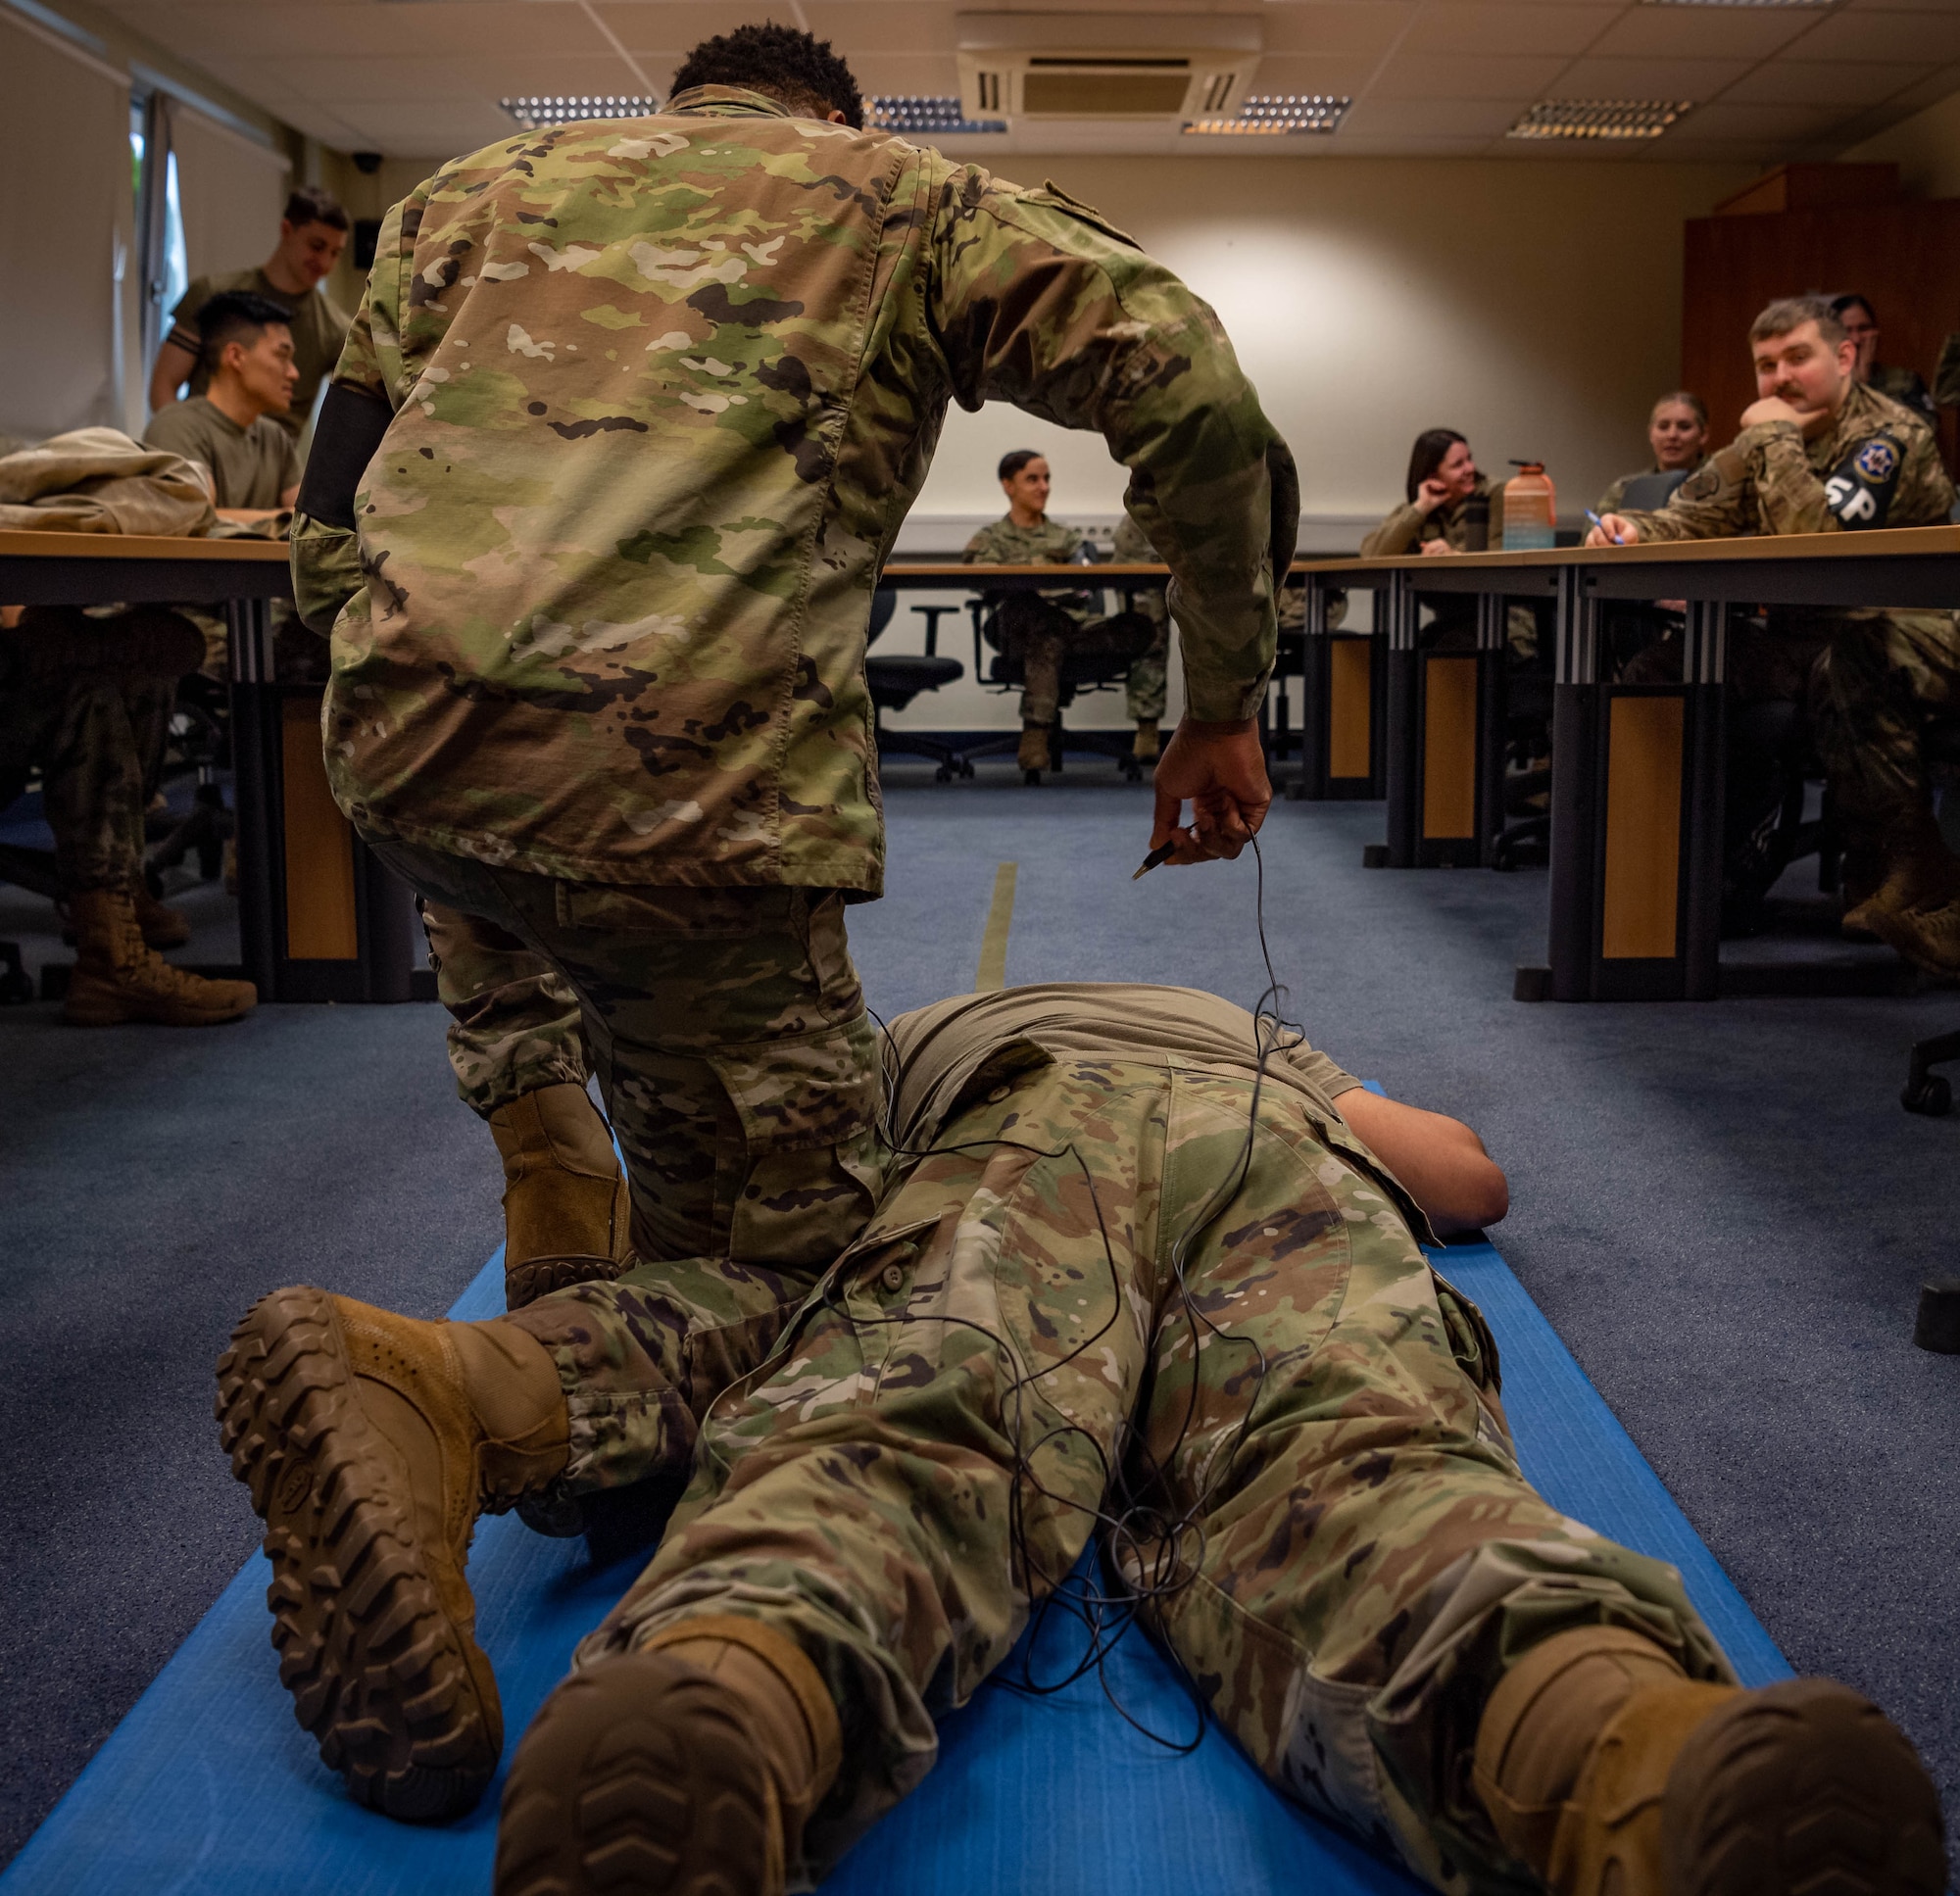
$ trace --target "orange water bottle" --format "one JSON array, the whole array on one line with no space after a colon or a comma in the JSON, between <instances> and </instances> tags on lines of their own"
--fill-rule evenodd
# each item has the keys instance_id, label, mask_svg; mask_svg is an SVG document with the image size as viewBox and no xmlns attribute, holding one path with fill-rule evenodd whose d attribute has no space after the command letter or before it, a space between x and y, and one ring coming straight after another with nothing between
<instances>
[{"instance_id":1,"label":"orange water bottle","mask_svg":"<svg viewBox=\"0 0 1960 1896\"><path fill-rule=\"evenodd\" d=\"M1555 545L1555 490L1542 462L1511 461L1521 471L1507 482L1503 489L1502 548L1505 552L1549 549Z\"/></svg>"}]
</instances>

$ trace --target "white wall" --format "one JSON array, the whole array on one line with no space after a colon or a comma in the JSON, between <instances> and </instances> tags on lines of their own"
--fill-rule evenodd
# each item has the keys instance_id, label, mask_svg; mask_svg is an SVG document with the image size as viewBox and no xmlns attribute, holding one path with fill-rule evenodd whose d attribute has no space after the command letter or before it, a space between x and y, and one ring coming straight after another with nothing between
<instances>
[{"instance_id":1,"label":"white wall","mask_svg":"<svg viewBox=\"0 0 1960 1896\"><path fill-rule=\"evenodd\" d=\"M1931 198L1960 196L1960 92L1924 109L1911 118L1841 155L1844 161L1895 161L1901 166L1901 185L1908 196Z\"/></svg>"},{"instance_id":2,"label":"white wall","mask_svg":"<svg viewBox=\"0 0 1960 1896\"><path fill-rule=\"evenodd\" d=\"M1305 548L1348 550L1400 496L1411 438L1432 424L1459 428L1494 474L1511 458L1544 458L1569 523L1618 475L1642 464L1646 411L1679 377L1683 223L1749 180L1750 168L1581 160L1462 161L1301 158L1014 158L1010 174L1036 184L1048 175L1130 232L1215 305L1263 402L1301 465ZM1055 514L1083 525L1113 525L1126 478L1097 437L1062 430L1004 407L950 415L934 468L900 543L904 552L952 551L1003 506L992 468L1008 448L1039 447L1055 467ZM968 681L892 720L899 727L968 729L1012 725L1012 705ZM437 162L389 160L369 185L374 211L412 189ZM921 622L905 608L924 598L907 594L881 651L918 651ZM1121 722L1121 697L1104 695L1084 705L1083 724ZM971 661L964 614L943 622L945 651Z\"/></svg>"}]
</instances>

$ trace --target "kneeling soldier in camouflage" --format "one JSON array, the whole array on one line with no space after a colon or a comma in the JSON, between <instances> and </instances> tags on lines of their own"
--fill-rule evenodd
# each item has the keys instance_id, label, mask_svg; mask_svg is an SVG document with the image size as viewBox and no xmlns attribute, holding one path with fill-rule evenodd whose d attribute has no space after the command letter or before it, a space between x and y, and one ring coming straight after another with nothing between
<instances>
[{"instance_id":1,"label":"kneeling soldier in camouflage","mask_svg":"<svg viewBox=\"0 0 1960 1896\"><path fill-rule=\"evenodd\" d=\"M1255 718L1274 652L1274 574L1290 560L1298 512L1293 466L1208 307L1092 212L866 127L857 81L827 47L789 27L748 27L694 49L661 114L523 131L442 168L383 219L370 280L322 408L292 536L296 598L309 625L333 635L324 752L335 798L366 840L425 898L464 1095L490 1119L507 1166L512 1299L622 1262L722 1252L815 1271L865 1219L881 1187L877 1045L846 948L845 905L880 895L885 864L864 636L881 565L925 476L948 405L1007 401L1100 434L1132 473L1128 502L1172 569L1191 706L1158 773L1174 826L1178 797L1200 811L1173 861L1238 853L1270 797ZM629 1235L606 1131L582 1091L589 1059L627 1161Z\"/></svg>"},{"instance_id":2,"label":"kneeling soldier in camouflage","mask_svg":"<svg viewBox=\"0 0 1960 1896\"><path fill-rule=\"evenodd\" d=\"M226 1439L268 1524L277 1642L301 1717L361 1796L402 1816L462 1809L495 1770L499 1714L462 1568L473 1513L530 1491L638 1480L693 1460L694 1482L650 1568L591 1638L516 1751L503 1805L499 1896L656 1887L695 1895L808 1887L932 1766L938 1718L972 1696L1103 1521L1105 1554L1141 1598L1144 1620L1278 1790L1363 1835L1440 1888L1618 1896L1790 1890L1828 1872L1834 1889L1936 1896L1945 1881L1938 1802L1907 1741L1856 1693L1816 1678L1744 1692L1669 1567L1610 1543L1543 1501L1519 1474L1499 1399L1495 1346L1476 1308L1431 1272L1417 1239L1503 1216L1505 1179L1461 1124L1370 1095L1322 1053L1195 991L1061 985L947 1000L895 1023L891 1127L904 1177L799 1310L770 1306L770 1285L716 1269L574 1287L489 1325L419 1324L308 1289L276 1292L248 1316L220 1371Z\"/></svg>"}]
</instances>

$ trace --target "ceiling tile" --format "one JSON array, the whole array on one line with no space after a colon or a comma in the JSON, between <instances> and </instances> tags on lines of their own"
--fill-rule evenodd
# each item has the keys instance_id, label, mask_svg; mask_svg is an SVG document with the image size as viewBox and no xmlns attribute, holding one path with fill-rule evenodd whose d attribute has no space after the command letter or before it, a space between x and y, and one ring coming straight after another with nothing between
<instances>
[{"instance_id":1,"label":"ceiling tile","mask_svg":"<svg viewBox=\"0 0 1960 1896\"><path fill-rule=\"evenodd\" d=\"M1710 60L1627 59L1592 57L1575 62L1558 75L1557 96L1570 99L1708 101L1751 70L1746 62Z\"/></svg>"},{"instance_id":2,"label":"ceiling tile","mask_svg":"<svg viewBox=\"0 0 1960 1896\"><path fill-rule=\"evenodd\" d=\"M959 82L956 59L951 53L934 55L854 53L850 57L850 64L862 91L868 95L943 96L957 93Z\"/></svg>"},{"instance_id":3,"label":"ceiling tile","mask_svg":"<svg viewBox=\"0 0 1960 1896\"><path fill-rule=\"evenodd\" d=\"M1595 55L1667 58L1758 59L1770 55L1818 24L1818 16L1802 8L1632 5L1592 49Z\"/></svg>"},{"instance_id":4,"label":"ceiling tile","mask_svg":"<svg viewBox=\"0 0 1960 1896\"><path fill-rule=\"evenodd\" d=\"M726 0L690 0L690 4L622 4L611 0L592 9L630 53L664 54L675 60L706 37L728 33L756 20L759 10L756 6L730 3ZM654 75L663 86L667 73Z\"/></svg>"},{"instance_id":5,"label":"ceiling tile","mask_svg":"<svg viewBox=\"0 0 1960 1896\"><path fill-rule=\"evenodd\" d=\"M1360 92L1374 70L1374 63L1363 59L1321 58L1292 54L1266 54L1261 58L1250 88L1260 94L1314 94L1351 97Z\"/></svg>"},{"instance_id":6,"label":"ceiling tile","mask_svg":"<svg viewBox=\"0 0 1960 1896\"><path fill-rule=\"evenodd\" d=\"M1730 102L1747 102L1863 106L1885 102L1914 83L1925 70L1917 65L1884 65L1847 61L1830 62L1782 59L1768 62L1740 80L1725 95Z\"/></svg>"},{"instance_id":7,"label":"ceiling tile","mask_svg":"<svg viewBox=\"0 0 1960 1896\"><path fill-rule=\"evenodd\" d=\"M1584 52L1611 25L1623 8L1614 0L1606 4L1493 4L1488 0L1463 0L1462 4L1425 8L1401 43L1402 52L1499 55L1570 56Z\"/></svg>"},{"instance_id":8,"label":"ceiling tile","mask_svg":"<svg viewBox=\"0 0 1960 1896\"><path fill-rule=\"evenodd\" d=\"M1540 97L1566 65L1562 58L1416 55L1398 54L1390 61L1369 95L1404 99L1453 98L1519 99Z\"/></svg>"},{"instance_id":9,"label":"ceiling tile","mask_svg":"<svg viewBox=\"0 0 1960 1896\"><path fill-rule=\"evenodd\" d=\"M956 44L952 10L890 4L890 0L808 0L804 9L811 32L832 42L849 59L869 52L906 54L930 53L952 56Z\"/></svg>"},{"instance_id":10,"label":"ceiling tile","mask_svg":"<svg viewBox=\"0 0 1960 1896\"><path fill-rule=\"evenodd\" d=\"M264 70L278 82L340 110L341 102L369 102L424 98L453 101L480 95L495 110L495 100L507 94L629 94L639 89L628 67L614 55L546 58L516 51L500 58L493 54L462 58L275 60L264 62Z\"/></svg>"},{"instance_id":11,"label":"ceiling tile","mask_svg":"<svg viewBox=\"0 0 1960 1896\"><path fill-rule=\"evenodd\" d=\"M376 102L347 108L346 115L362 134L368 147L395 156L446 159L487 146L515 129L507 116L493 105L477 105L467 100L439 100Z\"/></svg>"},{"instance_id":12,"label":"ceiling tile","mask_svg":"<svg viewBox=\"0 0 1960 1896\"><path fill-rule=\"evenodd\" d=\"M1824 20L1803 41L1800 56L1806 59L1836 59L1930 63L1950 61L1960 56L1960 14L1871 10L1839 13Z\"/></svg>"},{"instance_id":13,"label":"ceiling tile","mask_svg":"<svg viewBox=\"0 0 1960 1896\"><path fill-rule=\"evenodd\" d=\"M1716 104L1704 106L1682 122L1681 132L1697 140L1732 140L1737 142L1785 141L1821 136L1845 116L1841 109L1802 105Z\"/></svg>"},{"instance_id":14,"label":"ceiling tile","mask_svg":"<svg viewBox=\"0 0 1960 1896\"><path fill-rule=\"evenodd\" d=\"M1345 143L1350 132L1355 136L1423 138L1475 136L1485 138L1501 136L1516 120L1520 106L1504 101L1425 100L1381 100L1370 98L1356 102L1346 117L1336 137Z\"/></svg>"},{"instance_id":15,"label":"ceiling tile","mask_svg":"<svg viewBox=\"0 0 1960 1896\"><path fill-rule=\"evenodd\" d=\"M1382 0L1377 5L1279 4L1265 6L1260 15L1267 50L1377 58L1388 52L1418 10L1413 6Z\"/></svg>"}]
</instances>

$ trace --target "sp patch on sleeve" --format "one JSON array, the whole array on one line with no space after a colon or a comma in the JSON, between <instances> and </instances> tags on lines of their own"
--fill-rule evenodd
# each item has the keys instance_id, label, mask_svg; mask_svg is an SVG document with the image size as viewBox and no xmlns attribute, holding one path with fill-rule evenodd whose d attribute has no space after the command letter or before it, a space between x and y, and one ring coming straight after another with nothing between
<instances>
[{"instance_id":1,"label":"sp patch on sleeve","mask_svg":"<svg viewBox=\"0 0 1960 1896\"><path fill-rule=\"evenodd\" d=\"M1883 432L1856 446L1824 482L1828 511L1846 529L1868 529L1884 526L1899 478L1903 460L1898 443Z\"/></svg>"}]
</instances>

